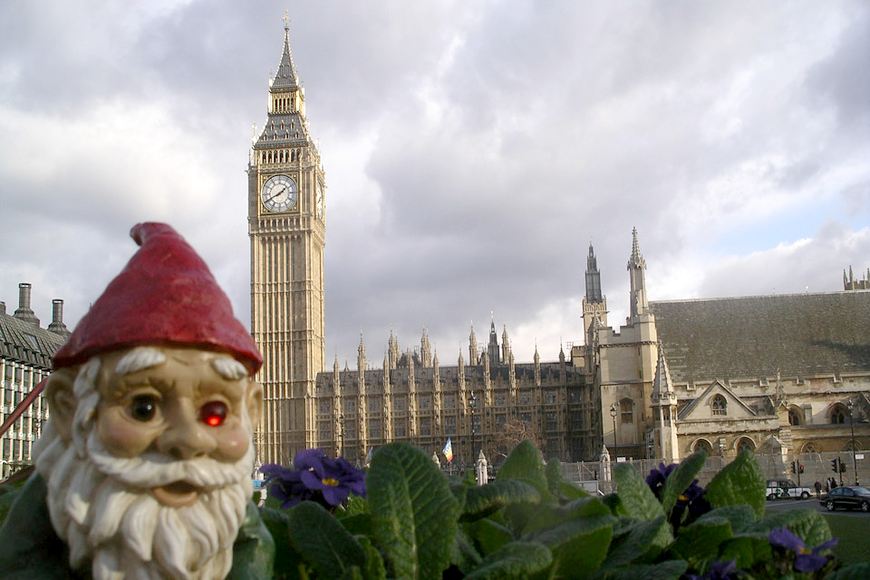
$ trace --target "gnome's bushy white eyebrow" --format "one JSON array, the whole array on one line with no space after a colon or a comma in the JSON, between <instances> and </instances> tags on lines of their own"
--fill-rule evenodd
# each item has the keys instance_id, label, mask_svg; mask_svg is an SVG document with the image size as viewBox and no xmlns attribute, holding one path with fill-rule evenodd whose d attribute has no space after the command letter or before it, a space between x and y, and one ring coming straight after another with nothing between
<instances>
[{"instance_id":1,"label":"gnome's bushy white eyebrow","mask_svg":"<svg viewBox=\"0 0 870 580\"><path fill-rule=\"evenodd\" d=\"M218 357L211 360L211 366L222 378L233 381L245 378L248 374L246 367L235 359L227 357Z\"/></svg>"},{"instance_id":2,"label":"gnome's bushy white eyebrow","mask_svg":"<svg viewBox=\"0 0 870 580\"><path fill-rule=\"evenodd\" d=\"M143 346L134 348L120 359L116 365L115 369L115 373L122 376L137 372L163 364L167 359L165 354L161 351L153 347L147 347Z\"/></svg>"}]
</instances>

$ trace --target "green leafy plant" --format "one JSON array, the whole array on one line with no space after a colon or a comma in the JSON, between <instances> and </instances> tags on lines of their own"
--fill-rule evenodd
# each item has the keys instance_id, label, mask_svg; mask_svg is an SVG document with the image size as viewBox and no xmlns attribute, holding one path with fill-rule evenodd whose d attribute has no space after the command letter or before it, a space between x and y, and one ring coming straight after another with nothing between
<instances>
[{"instance_id":1,"label":"green leafy plant","mask_svg":"<svg viewBox=\"0 0 870 580\"><path fill-rule=\"evenodd\" d=\"M480 487L468 481L448 481L423 451L402 443L388 444L375 452L365 482L365 498L354 496L331 512L309 498L286 510L264 509L264 519L276 541L276 578L357 578L374 580L386 578L648 578L844 578L865 577L866 563L841 569L829 550L834 542L824 518L809 509L764 515L764 481L752 455L743 454L719 472L705 489L694 479L706 460L702 453L690 456L675 466L660 466L645 477L626 463L613 466L617 491L606 497L592 496L561 477L557 463L545 464L535 446L525 441L512 450L494 482Z\"/></svg>"}]
</instances>

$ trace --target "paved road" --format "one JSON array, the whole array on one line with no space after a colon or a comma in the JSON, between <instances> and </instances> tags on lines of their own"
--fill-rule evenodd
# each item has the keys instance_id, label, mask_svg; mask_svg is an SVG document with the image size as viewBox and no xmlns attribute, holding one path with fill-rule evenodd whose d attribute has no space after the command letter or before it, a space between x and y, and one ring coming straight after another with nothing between
<instances>
[{"instance_id":1,"label":"paved road","mask_svg":"<svg viewBox=\"0 0 870 580\"><path fill-rule=\"evenodd\" d=\"M865 518L870 522L870 514L865 513L858 511L837 510L834 512L829 512L821 505L817 499L814 498L806 500L775 500L766 502L766 506L767 510L772 512L799 509L812 509L824 513L833 513L850 517L856 517Z\"/></svg>"}]
</instances>

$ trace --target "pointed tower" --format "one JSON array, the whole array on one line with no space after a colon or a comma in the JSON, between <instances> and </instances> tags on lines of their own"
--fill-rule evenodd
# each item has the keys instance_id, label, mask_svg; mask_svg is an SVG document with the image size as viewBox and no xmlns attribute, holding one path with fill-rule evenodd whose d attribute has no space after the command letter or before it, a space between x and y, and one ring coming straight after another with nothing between
<instances>
[{"instance_id":1,"label":"pointed tower","mask_svg":"<svg viewBox=\"0 0 870 580\"><path fill-rule=\"evenodd\" d=\"M658 454L657 458L667 463L680 461L680 456L677 435L677 396L675 392L661 342L658 342L658 360L653 381L651 401L654 418L656 422L657 440L656 450Z\"/></svg>"},{"instance_id":2,"label":"pointed tower","mask_svg":"<svg viewBox=\"0 0 870 580\"><path fill-rule=\"evenodd\" d=\"M357 372L357 412L356 412L359 449L364 453L367 448L367 396L366 373L367 364L366 357L364 339L361 332L360 339L360 343L358 349Z\"/></svg>"},{"instance_id":3,"label":"pointed tower","mask_svg":"<svg viewBox=\"0 0 870 580\"><path fill-rule=\"evenodd\" d=\"M534 362L534 380L536 388L541 386L541 373L540 356L538 351L537 344L535 344L535 348L533 360Z\"/></svg>"},{"instance_id":4,"label":"pointed tower","mask_svg":"<svg viewBox=\"0 0 870 580\"><path fill-rule=\"evenodd\" d=\"M432 350L431 345L426 328L423 328L421 340L421 363L423 368L428 368L432 366Z\"/></svg>"},{"instance_id":5,"label":"pointed tower","mask_svg":"<svg viewBox=\"0 0 870 580\"><path fill-rule=\"evenodd\" d=\"M627 324L631 324L638 321L639 317L644 314L649 310L645 285L645 278L644 271L646 268L646 263L640 252L638 240L637 229L633 227L632 234L632 248L630 257L627 266L630 278L630 314Z\"/></svg>"},{"instance_id":6,"label":"pointed tower","mask_svg":"<svg viewBox=\"0 0 870 580\"><path fill-rule=\"evenodd\" d=\"M502 341L502 361L507 362L510 357L511 349L507 330L505 325L503 326Z\"/></svg>"},{"instance_id":7,"label":"pointed tower","mask_svg":"<svg viewBox=\"0 0 870 580\"><path fill-rule=\"evenodd\" d=\"M323 266L325 239L325 177L319 152L310 133L305 113L305 96L291 54L289 26L285 18L282 52L278 69L268 88L267 122L249 154L248 175L248 220L251 249L251 317L252 333L264 357L264 365L258 377L264 389L265 411L255 438L263 463L290 464L296 451L315 446L315 378L325 367L324 336L325 327Z\"/></svg>"},{"instance_id":8,"label":"pointed tower","mask_svg":"<svg viewBox=\"0 0 870 580\"><path fill-rule=\"evenodd\" d=\"M586 292L581 304L584 327L584 336L588 337L589 329L594 319L599 318L606 326L607 312L606 298L602 294L600 273L597 265L597 261L592 244L590 242L587 260L587 265L585 274L586 286Z\"/></svg>"},{"instance_id":9,"label":"pointed tower","mask_svg":"<svg viewBox=\"0 0 870 580\"><path fill-rule=\"evenodd\" d=\"M396 369L398 365L399 355L399 348L398 341L394 334L391 328L388 344L388 349L390 364L389 369Z\"/></svg>"},{"instance_id":10,"label":"pointed tower","mask_svg":"<svg viewBox=\"0 0 870 580\"><path fill-rule=\"evenodd\" d=\"M493 320L491 323L491 327L489 335L489 341L487 349L487 353L489 358L489 363L490 367L494 367L498 366L501 360L500 351L496 329Z\"/></svg>"},{"instance_id":11,"label":"pointed tower","mask_svg":"<svg viewBox=\"0 0 870 580\"><path fill-rule=\"evenodd\" d=\"M472 323L469 338L469 364L473 365L477 364L477 362L479 355L478 344L474 330L473 323Z\"/></svg>"}]
</instances>

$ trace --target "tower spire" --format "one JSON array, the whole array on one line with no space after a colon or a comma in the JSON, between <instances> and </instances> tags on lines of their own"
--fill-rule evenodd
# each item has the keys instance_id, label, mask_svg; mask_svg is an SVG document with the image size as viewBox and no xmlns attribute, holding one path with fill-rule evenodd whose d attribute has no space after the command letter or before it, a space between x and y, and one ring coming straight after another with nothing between
<instances>
[{"instance_id":1,"label":"tower spire","mask_svg":"<svg viewBox=\"0 0 870 580\"><path fill-rule=\"evenodd\" d=\"M603 298L602 294L600 273L597 266L597 261L592 243L590 242L585 275L586 289L586 298L587 302L601 302Z\"/></svg>"},{"instance_id":2,"label":"tower spire","mask_svg":"<svg viewBox=\"0 0 870 580\"><path fill-rule=\"evenodd\" d=\"M270 90L286 90L298 87L298 80L293 59L290 45L289 16L286 10L283 17L284 25L284 42L282 56L276 73L270 86Z\"/></svg>"},{"instance_id":3,"label":"tower spire","mask_svg":"<svg viewBox=\"0 0 870 580\"><path fill-rule=\"evenodd\" d=\"M627 267L630 277L630 311L629 324L636 322L641 314L645 314L648 310L648 305L645 286L644 271L647 267L644 259L640 252L637 231L635 226L632 231L632 250Z\"/></svg>"}]
</instances>

